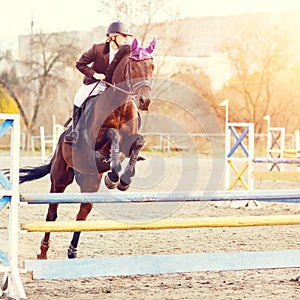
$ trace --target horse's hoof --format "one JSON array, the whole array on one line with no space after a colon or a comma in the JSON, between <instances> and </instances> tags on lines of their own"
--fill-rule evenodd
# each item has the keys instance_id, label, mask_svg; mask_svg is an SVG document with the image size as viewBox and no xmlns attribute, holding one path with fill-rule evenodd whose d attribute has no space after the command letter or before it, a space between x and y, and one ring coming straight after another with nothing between
<instances>
[{"instance_id":1,"label":"horse's hoof","mask_svg":"<svg viewBox=\"0 0 300 300\"><path fill-rule=\"evenodd\" d=\"M108 189L115 189L118 183L118 181L116 182L112 181L107 174L104 179L105 184Z\"/></svg>"},{"instance_id":2,"label":"horse's hoof","mask_svg":"<svg viewBox=\"0 0 300 300\"><path fill-rule=\"evenodd\" d=\"M37 254L37 259L45 259L43 260L47 259L47 252L49 248L50 242L48 241L44 241L44 239L42 239L40 247L40 252L41 250L40 254Z\"/></svg>"},{"instance_id":3,"label":"horse's hoof","mask_svg":"<svg viewBox=\"0 0 300 300\"><path fill-rule=\"evenodd\" d=\"M6 276L5 274L6 278L3 278L3 281L1 286L0 287L0 297L5 293L6 293L7 290L9 286L9 279L7 275Z\"/></svg>"},{"instance_id":4,"label":"horse's hoof","mask_svg":"<svg viewBox=\"0 0 300 300\"><path fill-rule=\"evenodd\" d=\"M68 258L71 259L76 259L77 258L77 254L71 254L69 255L68 253Z\"/></svg>"},{"instance_id":5,"label":"horse's hoof","mask_svg":"<svg viewBox=\"0 0 300 300\"><path fill-rule=\"evenodd\" d=\"M77 258L77 248L73 247L70 243L70 246L69 246L67 254L69 259L73 259Z\"/></svg>"},{"instance_id":6,"label":"horse's hoof","mask_svg":"<svg viewBox=\"0 0 300 300\"><path fill-rule=\"evenodd\" d=\"M293 282L299 282L300 284L300 275L299 275L296 277L291 279L290 281Z\"/></svg>"},{"instance_id":7,"label":"horse's hoof","mask_svg":"<svg viewBox=\"0 0 300 300\"><path fill-rule=\"evenodd\" d=\"M123 191L125 191L129 189L130 185L131 184L126 185L121 179L117 186L118 190Z\"/></svg>"},{"instance_id":8,"label":"horse's hoof","mask_svg":"<svg viewBox=\"0 0 300 300\"><path fill-rule=\"evenodd\" d=\"M42 254L37 254L37 259L39 260L43 260L41 259L46 260L47 259L47 255L45 254L40 253Z\"/></svg>"}]
</instances>

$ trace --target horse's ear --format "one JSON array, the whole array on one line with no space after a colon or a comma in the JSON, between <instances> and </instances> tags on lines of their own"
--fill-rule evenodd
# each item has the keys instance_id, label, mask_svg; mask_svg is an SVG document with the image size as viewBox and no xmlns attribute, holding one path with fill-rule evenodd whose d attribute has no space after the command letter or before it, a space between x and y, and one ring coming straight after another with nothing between
<instances>
[{"instance_id":1,"label":"horse's ear","mask_svg":"<svg viewBox=\"0 0 300 300\"><path fill-rule=\"evenodd\" d=\"M135 37L131 45L131 52L134 52L138 47L138 42L136 38Z\"/></svg>"},{"instance_id":2,"label":"horse's ear","mask_svg":"<svg viewBox=\"0 0 300 300\"><path fill-rule=\"evenodd\" d=\"M156 45L156 40L154 37L153 39L149 45L146 49L148 53L152 53Z\"/></svg>"}]
</instances>

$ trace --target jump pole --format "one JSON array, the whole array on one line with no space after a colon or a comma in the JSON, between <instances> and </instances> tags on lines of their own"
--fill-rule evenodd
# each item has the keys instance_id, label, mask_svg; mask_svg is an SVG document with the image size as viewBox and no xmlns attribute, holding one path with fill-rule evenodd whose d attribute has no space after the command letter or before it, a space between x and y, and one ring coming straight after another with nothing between
<instances>
[{"instance_id":1,"label":"jump pole","mask_svg":"<svg viewBox=\"0 0 300 300\"><path fill-rule=\"evenodd\" d=\"M174 202L188 202L233 201L248 201L252 200L278 202L300 202L300 189L289 189L285 190L223 190L214 192L210 191L194 191L189 193L185 192L178 192L174 193L164 192L121 192L77 193L47 193L43 194L33 193L26 193L21 195L21 203L36 204L44 204L59 203L63 204L78 203L125 203Z\"/></svg>"},{"instance_id":2,"label":"jump pole","mask_svg":"<svg viewBox=\"0 0 300 300\"><path fill-rule=\"evenodd\" d=\"M62 221L48 222L44 221L40 222L33 222L21 224L21 230L24 230L28 232L63 232L86 231L106 231L129 230L145 230L178 229L214 227L238 227L261 226L271 226L294 225L300 225L300 215L277 215L273 216L254 216L232 217L220 217L198 218L174 218L145 223L124 223L112 220L88 221Z\"/></svg>"},{"instance_id":3,"label":"jump pole","mask_svg":"<svg viewBox=\"0 0 300 300\"><path fill-rule=\"evenodd\" d=\"M64 193L32 194L23 194L20 201L30 204L40 204L59 203L63 204L72 203L96 203L100 204L111 203L134 203L138 204L147 203L197 202L224 201L274 201L300 203L300 190L296 189L286 190L283 194L282 190L235 190L218 191L214 193L202 191L195 191L188 194L183 192L171 193L164 192L158 193L144 193L136 192L114 193L78 193L72 194ZM289 216L269 216L217 218L168 219L161 220L156 222L149 222L145 224L124 224L111 220L93 221L45 222L34 222L21 225L21 230L46 232L53 231L59 232L68 231L90 231L113 230L132 230L155 229L186 228L209 227L264 226L287 225L299 224L300 216L294 215Z\"/></svg>"},{"instance_id":4,"label":"jump pole","mask_svg":"<svg viewBox=\"0 0 300 300\"><path fill-rule=\"evenodd\" d=\"M283 181L287 181L300 182L300 172L298 171L282 171L278 172L266 171L254 171L253 173L255 178L258 180L262 180ZM283 164L296 164L298 167L300 164L300 159L282 158L254 158L252 162L256 163L277 164L275 165Z\"/></svg>"}]
</instances>

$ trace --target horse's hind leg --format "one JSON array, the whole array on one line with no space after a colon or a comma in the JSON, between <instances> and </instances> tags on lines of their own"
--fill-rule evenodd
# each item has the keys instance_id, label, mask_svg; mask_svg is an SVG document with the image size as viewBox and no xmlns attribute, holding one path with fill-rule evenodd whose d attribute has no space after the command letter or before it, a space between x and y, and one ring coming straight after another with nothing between
<instances>
[{"instance_id":1,"label":"horse's hind leg","mask_svg":"<svg viewBox=\"0 0 300 300\"><path fill-rule=\"evenodd\" d=\"M40 249L41 250L40 254L37 254L37 259L47 259L47 252L49 248L50 232L46 232L41 242ZM57 210L58 204L49 204L48 211L46 219L46 221L55 221L57 217Z\"/></svg>"},{"instance_id":2,"label":"horse's hind leg","mask_svg":"<svg viewBox=\"0 0 300 300\"><path fill-rule=\"evenodd\" d=\"M71 169L66 173L66 177L64 177L65 183L62 183L63 181L59 184L57 184L57 177L53 182L52 180L50 192L52 193L56 192L57 193L63 193L66 187L72 182L74 177L74 173L73 169ZM50 232L46 232L41 242L40 250L41 250L40 254L37 255L37 259L47 259L47 252L49 248L50 240ZM46 218L46 221L55 221L57 217L57 212L58 204L49 204L48 210Z\"/></svg>"},{"instance_id":3,"label":"horse's hind leg","mask_svg":"<svg viewBox=\"0 0 300 300\"><path fill-rule=\"evenodd\" d=\"M70 169L70 171L65 175L69 175L65 177L66 183L62 183L58 186L56 183L57 178L55 181L52 181L51 186L50 193L63 193L68 184L73 181L74 173L72 169ZM41 242L40 250L41 250L40 254L37 255L37 259L47 259L47 252L49 248L50 240L50 232L46 232ZM57 212L58 204L49 204L48 210L46 218L46 221L55 221L57 218Z\"/></svg>"},{"instance_id":4,"label":"horse's hind leg","mask_svg":"<svg viewBox=\"0 0 300 300\"><path fill-rule=\"evenodd\" d=\"M113 189L116 187L119 180L119 173L121 170L121 164L119 156L119 147L120 137L118 131L114 128L108 128L107 131L107 137L111 144L110 157L111 155L111 161L110 165L111 171L106 174L105 179L105 183L108 189Z\"/></svg>"},{"instance_id":5,"label":"horse's hind leg","mask_svg":"<svg viewBox=\"0 0 300 300\"><path fill-rule=\"evenodd\" d=\"M59 161L55 160L56 163L52 162L52 168L50 173L51 175L51 186L50 193L63 193L68 185L71 184L74 178L74 172L72 168L67 168L66 164L63 159ZM40 248L41 252L37 255L37 259L47 259L47 252L49 248L50 240L50 232L46 232L43 239L42 239ZM46 218L46 221L55 221L57 217L57 212L58 204L49 204L48 210Z\"/></svg>"},{"instance_id":6,"label":"horse's hind leg","mask_svg":"<svg viewBox=\"0 0 300 300\"><path fill-rule=\"evenodd\" d=\"M122 191L126 191L130 186L130 184L132 180L132 178L135 174L135 166L138 159L138 157L139 153L145 142L145 141L142 135L137 134L135 137L137 137L136 138L132 144L132 145L129 152L130 154L130 159L126 167L124 172L121 176L120 181L117 186L118 189Z\"/></svg>"},{"instance_id":7,"label":"horse's hind leg","mask_svg":"<svg viewBox=\"0 0 300 300\"><path fill-rule=\"evenodd\" d=\"M87 175L76 173L75 178L77 182L80 187L82 193L87 192L97 192L99 189L102 176L102 174L98 175ZM74 232L73 235L70 245L68 249L68 258L76 258L77 256L77 248L81 232ZM76 219L77 221L81 221L85 220L92 209L93 205L93 203L81 203L79 212L78 213Z\"/></svg>"}]
</instances>

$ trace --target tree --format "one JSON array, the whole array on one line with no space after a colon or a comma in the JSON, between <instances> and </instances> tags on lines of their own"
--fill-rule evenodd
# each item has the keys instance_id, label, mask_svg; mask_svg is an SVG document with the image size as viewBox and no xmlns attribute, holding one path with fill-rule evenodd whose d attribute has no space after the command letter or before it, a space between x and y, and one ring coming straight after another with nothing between
<instances>
[{"instance_id":1,"label":"tree","mask_svg":"<svg viewBox=\"0 0 300 300\"><path fill-rule=\"evenodd\" d=\"M151 41L154 37L158 40L157 47L155 51L156 55L161 57L160 62L156 61L155 68L156 77L160 77L160 72L164 65L166 56L170 56L181 44L180 38L181 32L178 21L179 17L179 10L171 0L166 1L152 0L138 0L130 2L121 2L117 0L99 0L99 7L100 19L105 21L107 24L114 20L107 19L107 16L111 16L111 11L115 12L115 18L118 20L126 20L125 22L131 31L139 40L142 45ZM172 24L172 33L170 33L170 24ZM178 23L178 27L173 25Z\"/></svg>"},{"instance_id":2,"label":"tree","mask_svg":"<svg viewBox=\"0 0 300 300\"><path fill-rule=\"evenodd\" d=\"M281 70L274 79L272 89L274 91L272 111L273 113L271 116L272 123L276 122L275 126L284 126L288 132L292 133L300 128L300 121L299 117L300 103L299 104L300 92L299 80L300 72L300 63L298 62L291 67Z\"/></svg>"},{"instance_id":3,"label":"tree","mask_svg":"<svg viewBox=\"0 0 300 300\"><path fill-rule=\"evenodd\" d=\"M2 87L4 99L2 105L1 111L6 113L12 109L11 113L20 113L21 117L25 115L24 109L15 92L15 88L19 85L16 70L18 63L13 59L11 55L4 54L0 56L0 61L4 62L5 66L1 66L4 70L0 75L0 86ZM28 124L26 119L22 118L23 125L27 128ZM7 99L12 99L8 101Z\"/></svg>"},{"instance_id":4,"label":"tree","mask_svg":"<svg viewBox=\"0 0 300 300\"><path fill-rule=\"evenodd\" d=\"M21 61L13 61L14 65L11 69L4 72L0 75L0 79L3 85L9 93L16 101L20 111L21 116L24 122L26 132L30 135L37 130L38 120L49 115L49 111L54 111L51 107L52 103L48 100L57 94L58 87L66 85L67 79L67 67L73 66L79 51L75 43L67 34L57 33L46 34L40 33L28 36L29 42L29 47L27 57Z\"/></svg>"},{"instance_id":5,"label":"tree","mask_svg":"<svg viewBox=\"0 0 300 300\"><path fill-rule=\"evenodd\" d=\"M260 23L261 19L256 22L252 23L243 28L237 38L222 44L222 50L226 53L235 75L224 88L222 92L223 97L230 99L230 119L234 122L255 122L256 132L260 133L264 124L262 117L268 114L276 114L276 109L280 109L276 97L276 87L274 84L278 75L288 64L288 35L280 31L276 25Z\"/></svg>"},{"instance_id":6,"label":"tree","mask_svg":"<svg viewBox=\"0 0 300 300\"><path fill-rule=\"evenodd\" d=\"M211 81L208 75L198 66L190 65L186 63L181 63L178 67L178 72L174 73L170 76L170 79L180 82L185 85L191 87L195 92L203 97L210 105L214 105L214 98L211 85Z\"/></svg>"},{"instance_id":7,"label":"tree","mask_svg":"<svg viewBox=\"0 0 300 300\"><path fill-rule=\"evenodd\" d=\"M132 32L140 39L140 43L143 44L149 39L153 39L153 33L157 31L157 24L164 22L172 22L178 18L178 9L171 1L147 0L126 1L110 0L99 0L99 7L100 19L104 21L108 24L114 20L108 19L107 16L111 16L113 11L115 14L115 20L126 20L125 22Z\"/></svg>"}]
</instances>

